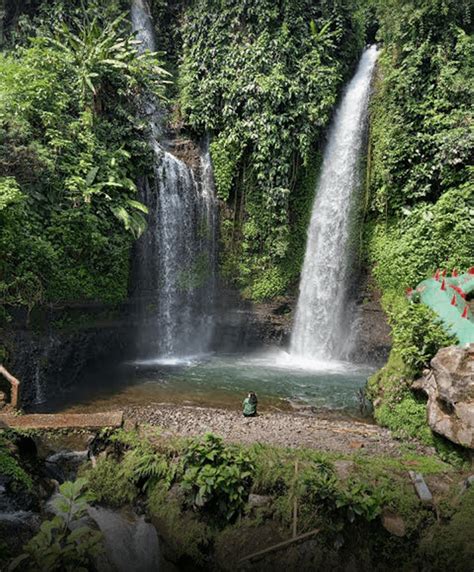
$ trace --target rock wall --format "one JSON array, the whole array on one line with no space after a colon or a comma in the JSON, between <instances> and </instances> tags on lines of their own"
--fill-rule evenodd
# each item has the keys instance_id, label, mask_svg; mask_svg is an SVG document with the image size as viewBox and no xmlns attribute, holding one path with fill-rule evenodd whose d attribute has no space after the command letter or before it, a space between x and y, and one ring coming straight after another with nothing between
<instances>
[{"instance_id":1,"label":"rock wall","mask_svg":"<svg viewBox=\"0 0 474 572\"><path fill-rule=\"evenodd\" d=\"M8 330L2 330L2 343L7 349L6 368L20 380L20 405L27 410L42 403L48 402L57 395L70 389L79 383L88 372L104 368L115 360L122 360L131 355L133 348L133 324L127 316L126 311L112 319L104 320L104 308L76 308L73 313L53 313L46 321L42 319L27 327L23 320L15 320ZM10 390L4 380L0 378L0 390ZM64 316L73 319L73 323L68 323ZM83 324L78 317L82 316Z\"/></svg>"},{"instance_id":2,"label":"rock wall","mask_svg":"<svg viewBox=\"0 0 474 572\"><path fill-rule=\"evenodd\" d=\"M380 302L381 294L377 288L371 275L367 273L362 275L360 285L358 291L357 308L358 320L354 346L353 350L350 357L351 361L376 365L381 367L387 362L391 347L390 327Z\"/></svg>"},{"instance_id":3,"label":"rock wall","mask_svg":"<svg viewBox=\"0 0 474 572\"><path fill-rule=\"evenodd\" d=\"M297 300L296 296L282 296L267 302L253 303L241 299L238 292L230 290L221 291L219 306L217 313L215 342L213 349L217 351L246 351L260 347L277 346L284 348L289 346ZM390 328L380 302L380 293L376 288L370 275L363 275L358 291L357 306L357 315L354 334L354 346L349 359L356 363L363 363L381 366L386 363L391 347Z\"/></svg>"}]
</instances>

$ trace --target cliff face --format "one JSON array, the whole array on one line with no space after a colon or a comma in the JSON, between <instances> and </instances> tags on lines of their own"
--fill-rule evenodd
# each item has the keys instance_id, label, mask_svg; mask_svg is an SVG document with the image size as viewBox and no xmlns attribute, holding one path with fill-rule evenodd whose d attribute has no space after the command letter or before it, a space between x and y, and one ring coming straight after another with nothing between
<instances>
[{"instance_id":1,"label":"cliff face","mask_svg":"<svg viewBox=\"0 0 474 572\"><path fill-rule=\"evenodd\" d=\"M390 332L390 327L387 321L387 317L381 305L381 291L376 287L371 273L365 273L361 278L358 290L358 322L357 333L351 358L354 362L371 364L381 366L386 363L392 344Z\"/></svg>"}]
</instances>

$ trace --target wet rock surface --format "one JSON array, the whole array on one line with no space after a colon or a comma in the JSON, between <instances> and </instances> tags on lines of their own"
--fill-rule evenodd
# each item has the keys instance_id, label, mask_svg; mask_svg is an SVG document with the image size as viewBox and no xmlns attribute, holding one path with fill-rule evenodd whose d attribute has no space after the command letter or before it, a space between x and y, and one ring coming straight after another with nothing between
<instances>
[{"instance_id":1,"label":"wet rock surface","mask_svg":"<svg viewBox=\"0 0 474 572\"><path fill-rule=\"evenodd\" d=\"M358 317L357 334L355 344L350 356L351 361L359 363L368 363L381 366L386 363L391 347L390 327L388 323L386 315L381 306L381 292L376 287L373 277L369 274L364 274L361 279L360 286L358 289L357 310Z\"/></svg>"},{"instance_id":2,"label":"wet rock surface","mask_svg":"<svg viewBox=\"0 0 474 572\"><path fill-rule=\"evenodd\" d=\"M464 348L456 346L441 349L431 362L431 369L426 371L424 376L412 385L416 389L424 391L428 396L427 410L429 424L432 430L442 435L457 444L473 449L474 445L474 343Z\"/></svg>"},{"instance_id":3,"label":"wet rock surface","mask_svg":"<svg viewBox=\"0 0 474 572\"><path fill-rule=\"evenodd\" d=\"M293 297L279 297L269 302L253 303L248 300L244 300L237 291L228 289L220 291L216 309L215 333L212 345L213 351L227 352L231 353L246 351L257 347L274 346L281 346L289 343L294 309L296 301Z\"/></svg>"},{"instance_id":4,"label":"wet rock surface","mask_svg":"<svg viewBox=\"0 0 474 572\"><path fill-rule=\"evenodd\" d=\"M65 332L52 335L36 335L29 332L16 332L12 344L10 369L20 381L20 398L21 406L26 408L47 402L60 393L71 388L80 383L85 372L107 361L113 361L119 354L124 352L128 344L129 333L124 329L112 328L92 328L87 330L70 333Z\"/></svg>"},{"instance_id":5,"label":"wet rock surface","mask_svg":"<svg viewBox=\"0 0 474 572\"><path fill-rule=\"evenodd\" d=\"M105 367L127 357L133 347L133 334L134 320L132 308L126 305L119 308L93 303L85 303L55 308L47 306L38 307L33 313L30 322L25 318L23 309L9 308L12 320L8 327L2 331L3 342L7 351L6 367L20 382L20 406L27 409L51 401L59 394L80 384L88 373ZM9 385L0 377L0 389L9 392Z\"/></svg>"},{"instance_id":6,"label":"wet rock surface","mask_svg":"<svg viewBox=\"0 0 474 572\"><path fill-rule=\"evenodd\" d=\"M354 453L356 443L360 452L370 454L388 454L392 456L401 455L400 442L393 438L389 430L365 422L347 419L327 418L316 415L311 416L285 412L271 413L263 413L253 418L244 418L239 411L183 406L178 407L171 405L150 405L145 407L130 407L125 410L126 425L147 424L158 426L162 429L164 436L195 436L211 432L221 436L227 441L248 444L259 442L287 447L304 447L343 453ZM433 454L432 448L416 445L420 453Z\"/></svg>"},{"instance_id":7,"label":"wet rock surface","mask_svg":"<svg viewBox=\"0 0 474 572\"><path fill-rule=\"evenodd\" d=\"M252 310L251 321L259 341L265 345L276 345L280 346L289 344L291 335L291 331L294 314L296 307L296 299L291 297L280 297L270 302L264 303L254 304Z\"/></svg>"}]
</instances>

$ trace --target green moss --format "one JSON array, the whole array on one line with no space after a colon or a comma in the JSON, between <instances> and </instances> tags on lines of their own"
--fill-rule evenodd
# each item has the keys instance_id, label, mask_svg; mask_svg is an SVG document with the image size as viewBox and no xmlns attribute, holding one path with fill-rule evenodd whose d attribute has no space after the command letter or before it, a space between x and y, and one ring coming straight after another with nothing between
<instances>
[{"instance_id":1,"label":"green moss","mask_svg":"<svg viewBox=\"0 0 474 572\"><path fill-rule=\"evenodd\" d=\"M433 444L433 439L431 431L427 424L426 402L418 399L408 392L399 403L393 404L384 403L375 410L375 417L378 423L389 428L398 436L402 438L415 438L427 445Z\"/></svg>"},{"instance_id":2,"label":"green moss","mask_svg":"<svg viewBox=\"0 0 474 572\"><path fill-rule=\"evenodd\" d=\"M411 393L410 388L413 377L413 370L406 365L398 352L393 348L386 365L368 380L367 393L374 405L374 416L378 423L389 428L401 437L416 438L427 444L432 444L433 440L426 419L426 404L418 399Z\"/></svg>"},{"instance_id":3,"label":"green moss","mask_svg":"<svg viewBox=\"0 0 474 572\"><path fill-rule=\"evenodd\" d=\"M401 357L397 352L392 350L386 365L369 378L366 391L369 398L373 401L377 409L376 399L381 398L386 402L390 402L400 398L405 394L413 375L412 371L404 363Z\"/></svg>"}]
</instances>

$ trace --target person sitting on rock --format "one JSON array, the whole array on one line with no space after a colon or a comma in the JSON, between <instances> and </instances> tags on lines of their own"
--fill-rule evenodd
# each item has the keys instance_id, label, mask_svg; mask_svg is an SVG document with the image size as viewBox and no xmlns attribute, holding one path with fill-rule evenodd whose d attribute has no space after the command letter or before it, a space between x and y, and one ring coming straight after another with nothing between
<instances>
[{"instance_id":1,"label":"person sitting on rock","mask_svg":"<svg viewBox=\"0 0 474 572\"><path fill-rule=\"evenodd\" d=\"M243 413L244 417L255 417L257 413L257 406L258 402L256 394L253 392L249 392L248 396L244 399L243 404Z\"/></svg>"}]
</instances>

